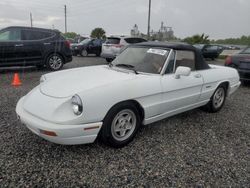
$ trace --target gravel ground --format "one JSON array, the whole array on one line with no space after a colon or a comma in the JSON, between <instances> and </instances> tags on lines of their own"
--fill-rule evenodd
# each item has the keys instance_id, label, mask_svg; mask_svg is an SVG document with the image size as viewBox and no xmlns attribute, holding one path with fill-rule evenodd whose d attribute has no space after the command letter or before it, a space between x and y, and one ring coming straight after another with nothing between
<instances>
[{"instance_id":1,"label":"gravel ground","mask_svg":"<svg viewBox=\"0 0 250 188\"><path fill-rule=\"evenodd\" d=\"M121 149L112 149L98 142L89 145L63 146L50 143L33 134L16 119L15 108L18 99L39 83L40 76L48 71L44 70L37 71L34 67L24 69L0 69L0 175L0 187L116 187L120 186L125 187L209 187L249 187L250 179L249 163L250 159L250 86L241 86L237 92L228 99L223 109L218 113L212 114L206 113L198 109L190 111L144 127L139 132L134 141L129 145ZM106 63L103 59L93 57L87 58L76 57L72 63L66 65L64 69L75 67ZM19 71L23 83L22 87L14 88L10 86L14 71Z\"/></svg>"}]
</instances>

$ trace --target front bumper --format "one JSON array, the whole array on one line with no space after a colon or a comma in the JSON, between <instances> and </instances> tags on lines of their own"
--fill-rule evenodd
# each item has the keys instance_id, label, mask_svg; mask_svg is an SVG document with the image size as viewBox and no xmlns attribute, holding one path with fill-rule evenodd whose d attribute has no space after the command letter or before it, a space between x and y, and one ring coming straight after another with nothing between
<instances>
[{"instance_id":1,"label":"front bumper","mask_svg":"<svg viewBox=\"0 0 250 188\"><path fill-rule=\"evenodd\" d=\"M18 116L18 117L24 125L34 133L39 136L51 142L64 145L71 145L82 144L93 143L97 137L102 125L102 122L91 123L87 124L75 125L69 125L59 124L53 123L46 121L34 116L23 109L23 103L24 97L19 100L19 101L16 107L16 112ZM45 131L48 131L56 133L56 136L50 136L46 135L43 133L41 133Z\"/></svg>"},{"instance_id":2,"label":"front bumper","mask_svg":"<svg viewBox=\"0 0 250 188\"><path fill-rule=\"evenodd\" d=\"M117 55L104 53L101 53L101 57L108 59L115 59Z\"/></svg>"},{"instance_id":3,"label":"front bumper","mask_svg":"<svg viewBox=\"0 0 250 188\"><path fill-rule=\"evenodd\" d=\"M238 69L238 72L241 80L248 81L250 81L250 70L244 69Z\"/></svg>"},{"instance_id":4,"label":"front bumper","mask_svg":"<svg viewBox=\"0 0 250 188\"><path fill-rule=\"evenodd\" d=\"M72 54L71 54L67 56L65 56L65 63L68 63L72 61Z\"/></svg>"}]
</instances>

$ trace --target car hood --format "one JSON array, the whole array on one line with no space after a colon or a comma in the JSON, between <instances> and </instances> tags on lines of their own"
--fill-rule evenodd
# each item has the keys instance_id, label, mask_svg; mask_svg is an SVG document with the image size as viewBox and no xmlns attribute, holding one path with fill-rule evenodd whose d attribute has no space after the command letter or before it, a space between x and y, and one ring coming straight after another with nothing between
<instances>
[{"instance_id":1,"label":"car hood","mask_svg":"<svg viewBox=\"0 0 250 188\"><path fill-rule=\"evenodd\" d=\"M71 97L75 94L110 84L117 82L120 82L133 79L136 77L134 73L126 70L117 70L106 65L100 66L93 66L62 71L57 72L55 73L51 73L44 75L46 81L40 84L40 91L44 94L48 96L59 98Z\"/></svg>"}]
</instances>

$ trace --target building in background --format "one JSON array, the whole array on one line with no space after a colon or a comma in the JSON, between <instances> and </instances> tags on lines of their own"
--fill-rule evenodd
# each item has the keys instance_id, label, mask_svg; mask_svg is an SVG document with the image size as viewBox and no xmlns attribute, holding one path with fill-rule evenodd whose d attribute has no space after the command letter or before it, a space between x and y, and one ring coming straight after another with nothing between
<instances>
[{"instance_id":1,"label":"building in background","mask_svg":"<svg viewBox=\"0 0 250 188\"><path fill-rule=\"evenodd\" d=\"M132 30L131 28L131 36L136 37L140 37L141 35L140 30L139 32L138 26L136 23L133 28Z\"/></svg>"},{"instance_id":2,"label":"building in background","mask_svg":"<svg viewBox=\"0 0 250 188\"><path fill-rule=\"evenodd\" d=\"M157 31L151 30L150 34L150 38L151 40L166 41L175 39L174 32L172 28L173 27L165 26L163 21L162 23L161 21L161 25L159 30ZM147 35L140 32L137 24L135 24L133 28L132 28L130 32L131 36L136 37L141 37L145 38L146 36Z\"/></svg>"}]
</instances>

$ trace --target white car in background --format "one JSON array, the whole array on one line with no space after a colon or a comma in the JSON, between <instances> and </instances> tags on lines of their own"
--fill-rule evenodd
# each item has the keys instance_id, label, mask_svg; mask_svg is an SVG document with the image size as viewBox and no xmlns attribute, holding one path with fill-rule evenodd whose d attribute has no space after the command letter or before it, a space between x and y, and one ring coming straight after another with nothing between
<instances>
[{"instance_id":1,"label":"white car in background","mask_svg":"<svg viewBox=\"0 0 250 188\"><path fill-rule=\"evenodd\" d=\"M102 50L101 57L105 58L107 62L111 62L112 60L116 58L116 56L120 54L123 49L128 45L133 44L144 42L148 41L142 38L136 37L117 36L110 36L112 37L108 37L104 43L102 45Z\"/></svg>"},{"instance_id":2,"label":"white car in background","mask_svg":"<svg viewBox=\"0 0 250 188\"><path fill-rule=\"evenodd\" d=\"M212 65L206 63L197 49L186 44L147 42L129 46L111 63L107 65L92 66L66 70L53 73L46 74L41 77L41 83L26 95L20 99L16 107L16 111L22 123L26 125L30 130L41 137L54 143L71 145L76 144L84 144L94 142L98 136L105 143L114 147L122 147L132 141L141 125L146 125L183 112L189 110L203 106L208 112L217 112L223 107L226 97L235 92L240 85L239 76L237 70L227 67Z\"/></svg>"}]
</instances>

